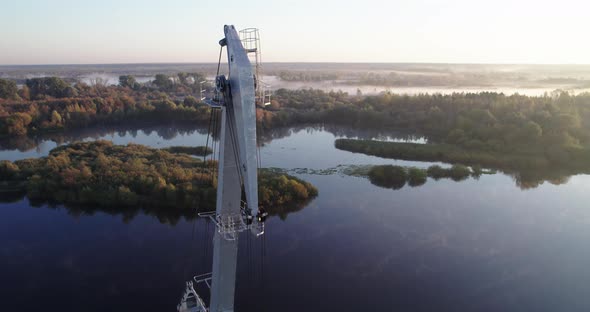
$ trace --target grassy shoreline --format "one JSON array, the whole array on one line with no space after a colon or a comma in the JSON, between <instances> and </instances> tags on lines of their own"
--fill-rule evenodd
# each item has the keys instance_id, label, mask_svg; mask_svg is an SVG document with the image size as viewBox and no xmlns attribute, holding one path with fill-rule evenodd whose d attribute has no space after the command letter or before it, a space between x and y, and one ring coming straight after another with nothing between
<instances>
[{"instance_id":1,"label":"grassy shoreline","mask_svg":"<svg viewBox=\"0 0 590 312\"><path fill-rule=\"evenodd\" d=\"M424 144L374 141L369 140L337 139L335 143L335 147L342 150L387 158L414 161L445 162L452 164L475 165L496 169L507 170L525 170L549 168L555 166L566 169L579 170L588 170L590 166L590 152L584 149L570 151L567 156L567 161L563 162L552 161L544 152L523 152L505 153L462 148L448 144Z\"/></svg>"}]
</instances>

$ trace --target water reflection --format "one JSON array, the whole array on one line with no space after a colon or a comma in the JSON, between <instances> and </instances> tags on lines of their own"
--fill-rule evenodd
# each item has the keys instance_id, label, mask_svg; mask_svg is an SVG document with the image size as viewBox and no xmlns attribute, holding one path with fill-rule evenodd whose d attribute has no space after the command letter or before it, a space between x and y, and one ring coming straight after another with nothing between
<instances>
[{"instance_id":1,"label":"water reflection","mask_svg":"<svg viewBox=\"0 0 590 312\"><path fill-rule=\"evenodd\" d=\"M31 207L46 207L52 209L65 209L68 215L76 217L91 216L102 213L112 216L120 216L123 223L128 224L133 221L136 216L141 215L151 216L158 220L161 224L165 224L174 226L182 219L189 221L198 218L198 212L206 212L213 211L215 207L214 203L204 201L196 204L194 209L166 209L154 205L148 206L130 206L130 207L87 205L63 204L51 201L39 201L29 200ZM288 215L303 210L314 198L308 200L287 205L274 206L266 208L270 217L279 217L282 221L286 220ZM19 191L15 192L4 192L0 193L0 203L18 203L24 201L26 197L26 191Z\"/></svg>"},{"instance_id":2,"label":"water reflection","mask_svg":"<svg viewBox=\"0 0 590 312\"><path fill-rule=\"evenodd\" d=\"M516 172L507 172L513 179L518 187L522 190L534 189L542 185L546 182L554 185L558 185L567 184L570 180L571 177L585 172L577 172L561 170L551 169L545 169L543 170L526 171Z\"/></svg>"},{"instance_id":3,"label":"water reflection","mask_svg":"<svg viewBox=\"0 0 590 312\"><path fill-rule=\"evenodd\" d=\"M391 142L409 142L413 143L426 144L429 140L426 135L412 133L384 131L373 129L358 129L336 125L323 125L310 124L291 127L282 127L271 129L258 129L258 134L259 144L267 144L274 140L285 138L290 136L299 132L304 132L310 135L321 133L329 133L338 138L360 139L367 140L371 140Z\"/></svg>"},{"instance_id":4,"label":"water reflection","mask_svg":"<svg viewBox=\"0 0 590 312\"><path fill-rule=\"evenodd\" d=\"M26 195L26 191L24 190L17 190L19 191L14 191L6 192L4 191L0 192L0 203L16 203L22 201Z\"/></svg>"},{"instance_id":5,"label":"water reflection","mask_svg":"<svg viewBox=\"0 0 590 312\"><path fill-rule=\"evenodd\" d=\"M558 187L547 182L525 192L514 185L517 178L520 187L531 185L539 176L522 174L515 177L502 174L482 175L478 181L470 179L458 183L445 179L415 187L404 187L396 192L371 185L366 179L338 174L316 174L301 171L295 174L317 186L321 193L314 201L285 219L268 218L266 240L265 288L254 285L248 277L252 271L248 261L239 262L236 304L240 311L520 311L589 311L590 249L586 248L590 235L590 212L588 208L590 175L577 175ZM39 311L50 307L66 311L134 311L156 311L173 310L184 287L183 281L210 268L210 251L202 246L214 228L204 219L187 220L183 217L162 224L155 212L147 216L142 212L126 212L134 220L126 225L120 215L60 206L32 209L27 199L0 206L0 275L3 281L1 311ZM261 149L264 166L287 168L333 168L340 164L392 164L425 168L432 163L397 161L336 150L333 145L335 133L314 129L291 130L291 135L269 141ZM106 132L105 137L118 143L135 142L154 146L177 145L203 145L207 135L196 132L179 133L172 141L165 141L152 129L150 136L138 129L136 133ZM569 172L541 176L548 181L557 182ZM248 259L247 240L241 240L241 259ZM38 157L14 151L14 158ZM43 300L30 300L32 294L44 294ZM304 290L305 296L292 296ZM185 273L187 261L191 272ZM48 148L41 145L42 154Z\"/></svg>"},{"instance_id":6,"label":"water reflection","mask_svg":"<svg viewBox=\"0 0 590 312\"><path fill-rule=\"evenodd\" d=\"M48 133L32 136L6 138L0 139L0 159L13 160L46 156L52 148L65 144L77 141L91 141L101 139L111 140L116 144L126 144L130 142L161 148L175 145L186 146L206 145L208 129L208 125L181 124L175 124L155 126L132 124L123 126L93 127L57 133ZM335 138L344 138L374 140L399 142L428 143L429 139L425 135L409 133L361 129L330 125L303 125L296 127L285 127L268 130L259 129L258 134L259 144L265 152L269 145L272 154L279 154L276 148L272 146L271 142L291 137L306 137L290 148L303 150L307 144L312 149L317 149L321 147L324 158L343 159L341 152L332 147ZM530 171L508 171L502 172L511 177L519 188L523 190L534 189L546 182L556 185L566 184L572 176L583 172L549 169ZM393 161L397 163L407 163L417 167L426 167L437 163L421 162L407 162ZM295 163L290 157L283 153L284 160L279 161L283 167L288 168L288 163ZM218 141L218 132L211 129L210 140ZM390 164L393 160L381 159L381 163ZM370 156L365 159L376 161L377 157ZM361 165L358 161L347 164ZM272 161L269 165L273 166L276 162ZM322 149L327 146L331 148Z\"/></svg>"},{"instance_id":7,"label":"water reflection","mask_svg":"<svg viewBox=\"0 0 590 312\"><path fill-rule=\"evenodd\" d=\"M91 127L61 132L47 133L25 136L4 138L0 138L0 159L14 160L35 157L46 156L51 148L77 141L92 141L101 139L112 140L116 144L125 144L130 142L147 145L153 147L165 147L173 145L205 145L208 132L211 140L218 141L219 137L219 122L214 122L211 126L190 124L185 123L153 126L154 125L131 124L119 126ZM301 132L311 135L323 133L329 133L338 138L342 137L351 138L402 142L425 143L429 140L424 136L404 133L395 133L370 130L349 129L341 126L319 125L305 125L296 127L285 127L268 130L258 129L258 144L263 146L273 141L285 138Z\"/></svg>"},{"instance_id":8,"label":"water reflection","mask_svg":"<svg viewBox=\"0 0 590 312\"><path fill-rule=\"evenodd\" d=\"M572 176L579 174L574 172L566 172L558 170L545 169L544 170L513 172L505 172L510 178L511 176L517 187L523 190L535 189L547 182L553 185L560 185L567 184ZM389 181L385 183L378 180L369 178L371 184L385 188L390 188L396 190L403 188L406 184L412 187L418 187L424 185L427 181L420 181L420 183L412 183L412 180L401 179ZM480 179L480 175L471 174L471 176L454 177L450 177L450 179L456 182L460 182L468 180L470 177L476 180ZM437 181L440 179L432 179Z\"/></svg>"},{"instance_id":9,"label":"water reflection","mask_svg":"<svg viewBox=\"0 0 590 312\"><path fill-rule=\"evenodd\" d=\"M391 179L384 181L370 177L368 173L375 165L363 164L355 164L353 165L340 165L333 167L321 169L303 168L295 168L286 170L282 170L290 174L325 175L331 175L335 174L367 178L373 185L384 188L396 190L400 190L407 185L413 188L423 186L430 180L432 184L440 180L448 179L457 182L467 181L468 179L479 180L482 176L489 175L496 175L499 171L486 169L471 169L470 173L467 172L461 175L439 177L428 174L429 180L426 180L426 176L421 178L414 178L410 175L403 176L398 179ZM583 173L578 172L550 169L542 169L531 171L507 171L502 173L512 178L516 186L522 190L535 189L547 182L553 185L562 185L566 184L570 181L571 177ZM426 169L420 169L413 167L405 167L404 170L411 170L424 171L426 175ZM450 165L445 166L450 168Z\"/></svg>"},{"instance_id":10,"label":"water reflection","mask_svg":"<svg viewBox=\"0 0 590 312\"><path fill-rule=\"evenodd\" d=\"M189 136L195 134L207 135L207 128L205 125L183 124L176 124L152 126L146 125L130 124L130 125L99 127L92 127L66 131L62 132L46 133L34 135L4 138L0 139L0 151L12 151L27 152L34 150L38 153L42 153L41 147L45 143L49 142L58 146L72 142L79 141L90 141L110 138L117 136L121 138L136 139L140 133L148 137L158 136L156 137L163 140L171 140L179 136Z\"/></svg>"}]
</instances>

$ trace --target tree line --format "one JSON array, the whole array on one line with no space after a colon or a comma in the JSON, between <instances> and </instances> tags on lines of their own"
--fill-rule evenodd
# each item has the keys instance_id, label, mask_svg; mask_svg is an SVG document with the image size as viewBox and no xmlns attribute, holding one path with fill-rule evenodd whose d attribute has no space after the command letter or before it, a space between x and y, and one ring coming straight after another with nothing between
<instances>
[{"instance_id":1,"label":"tree line","mask_svg":"<svg viewBox=\"0 0 590 312\"><path fill-rule=\"evenodd\" d=\"M0 79L0 136L17 136L31 133L71 129L97 124L109 123L114 124L133 121L148 121L159 122L163 120L204 122L208 120L209 110L207 106L201 103L195 96L199 98L201 89L210 86L200 83L205 79L202 74L180 73L176 76L156 75L154 82L139 85L133 76L126 75L119 78L119 85L107 85L103 82L96 82L90 85L79 81L72 85L57 77L28 78L20 90L12 80Z\"/></svg>"},{"instance_id":2,"label":"tree line","mask_svg":"<svg viewBox=\"0 0 590 312\"><path fill-rule=\"evenodd\" d=\"M261 119L264 127L271 127L309 122L346 125L351 127L399 130L427 135L431 142L444 143L470 150L512 154L541 154L546 156L549 161L556 163L567 163L581 154L584 155L590 145L590 93L572 95L566 92L556 92L542 96L505 95L500 93L458 93L446 95L438 94L424 94L412 96L387 93L374 96L351 96L342 92L324 92L320 90L288 90L280 89L275 94L275 100L280 106L273 111L263 112Z\"/></svg>"},{"instance_id":3,"label":"tree line","mask_svg":"<svg viewBox=\"0 0 590 312\"><path fill-rule=\"evenodd\" d=\"M403 95L387 92L373 96L352 96L342 92L327 92L312 89L292 90L280 89L275 92L270 107L256 110L260 129L307 124L332 124L360 128L399 130L427 135L430 141L447 144L471 150L508 154L543 154L552 163L566 163L585 152L590 144L590 93L575 95L564 92L556 92L542 96L507 95L487 92L475 94L471 93ZM102 123L118 124L131 121L175 121L208 122L210 109L195 98L201 87L199 75L180 74L174 77L157 74L155 81L137 88L137 82L130 76L121 76L119 86L89 85L80 82L71 86L55 77L30 79L15 95L11 82L0 82L4 98L0 100L0 135L14 136L37 132L81 127Z\"/></svg>"}]
</instances>

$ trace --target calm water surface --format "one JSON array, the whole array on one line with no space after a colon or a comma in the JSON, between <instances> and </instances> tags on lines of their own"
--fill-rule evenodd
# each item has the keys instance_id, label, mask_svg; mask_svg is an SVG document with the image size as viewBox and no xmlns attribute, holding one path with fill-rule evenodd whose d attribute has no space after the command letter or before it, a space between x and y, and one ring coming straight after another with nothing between
<instances>
[{"instance_id":1,"label":"calm water surface","mask_svg":"<svg viewBox=\"0 0 590 312\"><path fill-rule=\"evenodd\" d=\"M590 239L590 175L577 175L561 186L546 183L534 189L520 190L509 175L497 174L461 182L429 180L424 186L412 188L407 186L397 191L374 186L366 179L338 174L328 175L298 174L318 187L320 195L301 211L289 214L284 220L274 217L269 219L264 239L242 236L235 311L588 311L590 307L590 250L587 246ZM173 225L160 223L155 217L140 215L125 223L121 216L98 213L91 215L75 215L63 207L33 207L25 200L0 204L0 311L174 311L187 278L210 270L213 226L205 220L181 221ZM266 135L267 139L261 150L263 167L326 169L343 164L395 164L425 167L432 163L395 161L341 151L334 148L333 142L336 137L355 137L388 140L404 140L408 138L336 129L283 129ZM175 145L205 145L206 133L201 130L176 130L171 127L134 131L102 131L64 138L57 141L106 139L122 145L131 142L160 147ZM0 151L0 159L18 159L46 155L57 143L40 139L37 148L21 152L10 148Z\"/></svg>"}]
</instances>

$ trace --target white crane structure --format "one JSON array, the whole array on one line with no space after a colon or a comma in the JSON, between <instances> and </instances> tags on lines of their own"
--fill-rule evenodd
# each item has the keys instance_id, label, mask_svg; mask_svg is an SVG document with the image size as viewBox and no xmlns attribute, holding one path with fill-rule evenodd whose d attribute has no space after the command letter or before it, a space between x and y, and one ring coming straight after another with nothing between
<instances>
[{"instance_id":1,"label":"white crane structure","mask_svg":"<svg viewBox=\"0 0 590 312\"><path fill-rule=\"evenodd\" d=\"M219 96L212 100L204 100L214 109L221 109L221 126L216 211L211 213L199 215L210 219L217 225L213 240L213 264L211 273L194 277L192 281L187 282L187 287L178 308L178 312L227 312L234 311L234 299L238 253L238 238L240 232L248 231L257 237L264 233L265 212L259 209L258 201L256 123L256 95L255 78L247 51L243 46L237 31L233 25L225 25L224 30L225 36L219 43L222 48L226 46L229 69L229 79L222 75L216 76L216 90ZM205 302L193 287L194 283L205 283L210 289L210 304L207 308ZM241 200L244 192L246 201Z\"/></svg>"}]
</instances>

